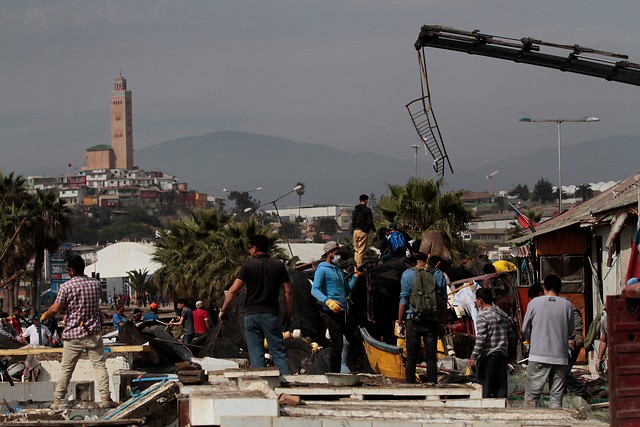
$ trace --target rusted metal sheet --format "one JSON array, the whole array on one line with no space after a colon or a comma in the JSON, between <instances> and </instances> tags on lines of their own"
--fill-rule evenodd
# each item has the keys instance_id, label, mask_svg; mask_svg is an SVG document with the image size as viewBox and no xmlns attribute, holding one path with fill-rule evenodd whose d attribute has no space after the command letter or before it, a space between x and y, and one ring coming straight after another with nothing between
<instances>
[{"instance_id":1,"label":"rusted metal sheet","mask_svg":"<svg viewBox=\"0 0 640 427\"><path fill-rule=\"evenodd\" d=\"M640 351L640 284L625 287L621 296L608 296L606 300L609 362L610 422L612 427L630 427L640 425L640 359L638 355Z\"/></svg>"}]
</instances>

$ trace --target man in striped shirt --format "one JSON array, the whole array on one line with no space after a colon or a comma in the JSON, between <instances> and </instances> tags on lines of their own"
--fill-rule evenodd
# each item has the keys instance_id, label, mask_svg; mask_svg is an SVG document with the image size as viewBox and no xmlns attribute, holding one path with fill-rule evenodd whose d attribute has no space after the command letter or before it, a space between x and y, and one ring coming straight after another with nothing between
<instances>
[{"instance_id":1,"label":"man in striped shirt","mask_svg":"<svg viewBox=\"0 0 640 427\"><path fill-rule=\"evenodd\" d=\"M109 380L105 362L106 358L101 333L101 317L99 307L101 292L101 286L99 281L88 277L84 274L85 262L79 255L73 255L67 261L67 269L71 279L61 285L55 303L41 316L41 321L54 316L66 306L67 316L62 336L63 340L63 355L57 384L51 409L58 409L67 393L67 388L78 360L82 352L86 350L96 372L97 381L103 407L107 408L118 406L110 399Z\"/></svg>"},{"instance_id":2,"label":"man in striped shirt","mask_svg":"<svg viewBox=\"0 0 640 427\"><path fill-rule=\"evenodd\" d=\"M508 315L493 303L492 291L487 288L478 288L476 292L476 304L479 311L476 321L476 339L474 348L469 361L469 367L476 366L477 376L477 382L483 386L483 398L507 398L507 368L509 344L514 343L516 338Z\"/></svg>"}]
</instances>

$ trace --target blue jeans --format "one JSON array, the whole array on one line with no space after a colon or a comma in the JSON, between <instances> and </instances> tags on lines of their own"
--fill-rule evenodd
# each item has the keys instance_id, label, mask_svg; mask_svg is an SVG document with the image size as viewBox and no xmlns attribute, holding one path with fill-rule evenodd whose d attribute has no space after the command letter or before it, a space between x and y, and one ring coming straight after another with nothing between
<instances>
[{"instance_id":1,"label":"blue jeans","mask_svg":"<svg viewBox=\"0 0 640 427\"><path fill-rule=\"evenodd\" d=\"M264 339L266 338L274 364L279 370L281 375L286 375L290 374L286 352L282 335L282 329L277 315L269 313L258 313L245 316L244 322L245 326L245 332L251 367L265 367L264 352Z\"/></svg>"}]
</instances>

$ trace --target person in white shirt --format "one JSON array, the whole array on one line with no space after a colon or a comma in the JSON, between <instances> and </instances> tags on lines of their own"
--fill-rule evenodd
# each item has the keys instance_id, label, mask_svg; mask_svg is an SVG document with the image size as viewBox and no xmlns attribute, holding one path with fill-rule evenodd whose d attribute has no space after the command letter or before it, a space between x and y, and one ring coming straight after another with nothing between
<instances>
[{"instance_id":1,"label":"person in white shirt","mask_svg":"<svg viewBox=\"0 0 640 427\"><path fill-rule=\"evenodd\" d=\"M49 344L50 338L52 335L49 329L44 325L40 325L40 334L42 338L42 343L40 341L37 330L38 326L38 322L35 318L32 325L27 328L23 334L23 337L28 340L30 345L43 345L48 346Z\"/></svg>"}]
</instances>

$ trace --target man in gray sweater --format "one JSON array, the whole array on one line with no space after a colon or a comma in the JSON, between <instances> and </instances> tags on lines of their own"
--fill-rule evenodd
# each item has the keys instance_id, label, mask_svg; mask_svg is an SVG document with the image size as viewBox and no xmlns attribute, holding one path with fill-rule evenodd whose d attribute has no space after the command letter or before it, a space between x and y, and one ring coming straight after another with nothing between
<instances>
[{"instance_id":1,"label":"man in gray sweater","mask_svg":"<svg viewBox=\"0 0 640 427\"><path fill-rule=\"evenodd\" d=\"M544 295L534 298L528 305L522 328L523 337L530 342L529 362L526 373L525 386L525 406L530 407L539 406L540 397L545 383L549 381L549 408L559 408L562 404L562 397L564 390L564 382L568 363L569 345L569 338L574 332L573 307L569 301L559 296L562 285L560 278L554 274L544 278Z\"/></svg>"}]
</instances>

